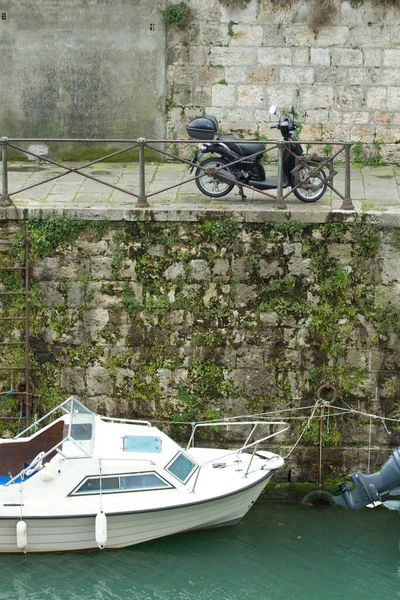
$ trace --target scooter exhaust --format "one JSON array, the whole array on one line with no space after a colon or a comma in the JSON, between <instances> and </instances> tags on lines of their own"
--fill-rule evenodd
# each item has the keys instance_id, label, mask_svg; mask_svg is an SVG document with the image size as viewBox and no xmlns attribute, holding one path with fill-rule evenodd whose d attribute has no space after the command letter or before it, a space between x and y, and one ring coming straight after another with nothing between
<instances>
[{"instance_id":1,"label":"scooter exhaust","mask_svg":"<svg viewBox=\"0 0 400 600\"><path fill-rule=\"evenodd\" d=\"M209 169L205 169L205 174L226 183L233 183L235 184L239 182L237 178L233 173L226 169L219 169L211 168Z\"/></svg>"}]
</instances>

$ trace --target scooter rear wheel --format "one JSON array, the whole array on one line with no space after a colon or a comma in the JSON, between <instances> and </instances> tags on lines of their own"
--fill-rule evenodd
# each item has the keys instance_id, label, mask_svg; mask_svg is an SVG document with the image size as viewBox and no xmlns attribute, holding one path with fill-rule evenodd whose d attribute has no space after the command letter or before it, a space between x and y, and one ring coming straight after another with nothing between
<instances>
[{"instance_id":1,"label":"scooter rear wheel","mask_svg":"<svg viewBox=\"0 0 400 600\"><path fill-rule=\"evenodd\" d=\"M202 193L210 197L217 198L225 196L233 189L234 185L233 183L229 183L218 179L206 173L204 169L219 169L229 164L229 160L221 157L210 158L210 157L202 162L197 168L195 174L197 178L195 181L198 188Z\"/></svg>"},{"instance_id":2,"label":"scooter rear wheel","mask_svg":"<svg viewBox=\"0 0 400 600\"><path fill-rule=\"evenodd\" d=\"M310 177L305 183L305 187L300 186L293 190L294 195L300 200L304 202L315 202L321 198L325 193L327 189L327 184L323 182L327 177L326 172L322 168L317 171L316 177ZM305 180L309 173L309 168L306 166L300 170L299 175L300 181ZM309 164L313 170L318 168L318 164Z\"/></svg>"}]
</instances>

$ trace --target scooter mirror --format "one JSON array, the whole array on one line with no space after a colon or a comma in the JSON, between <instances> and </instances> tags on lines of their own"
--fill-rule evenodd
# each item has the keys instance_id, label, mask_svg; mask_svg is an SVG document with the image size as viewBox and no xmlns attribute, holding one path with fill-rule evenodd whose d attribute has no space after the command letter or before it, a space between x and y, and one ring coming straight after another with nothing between
<instances>
[{"instance_id":1,"label":"scooter mirror","mask_svg":"<svg viewBox=\"0 0 400 600\"><path fill-rule=\"evenodd\" d=\"M291 111L292 114L294 118L295 115L295 109L293 105L292 104Z\"/></svg>"},{"instance_id":2,"label":"scooter mirror","mask_svg":"<svg viewBox=\"0 0 400 600\"><path fill-rule=\"evenodd\" d=\"M276 114L276 107L275 105L271 105L269 108L269 113L272 115Z\"/></svg>"}]
</instances>

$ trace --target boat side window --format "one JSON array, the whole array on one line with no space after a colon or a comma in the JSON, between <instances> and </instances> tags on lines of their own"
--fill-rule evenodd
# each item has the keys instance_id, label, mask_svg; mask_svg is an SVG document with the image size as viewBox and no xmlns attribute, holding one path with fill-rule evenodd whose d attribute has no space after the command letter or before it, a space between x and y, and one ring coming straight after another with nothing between
<instances>
[{"instance_id":1,"label":"boat side window","mask_svg":"<svg viewBox=\"0 0 400 600\"><path fill-rule=\"evenodd\" d=\"M183 483L186 483L190 477L194 472L197 468L197 464L192 461L183 453L180 453L164 468L169 472L175 477Z\"/></svg>"},{"instance_id":2,"label":"boat side window","mask_svg":"<svg viewBox=\"0 0 400 600\"><path fill-rule=\"evenodd\" d=\"M167 482L159 477L153 473L142 473L138 474L125 476L120 476L120 489L127 490L152 489L159 489L167 487L171 487Z\"/></svg>"},{"instance_id":3,"label":"boat side window","mask_svg":"<svg viewBox=\"0 0 400 600\"><path fill-rule=\"evenodd\" d=\"M171 484L155 473L147 472L119 475L110 477L104 476L101 480L101 489L102 493L111 493L127 491L138 491L164 489L173 487ZM77 489L72 492L72 495L100 494L100 477L88 477Z\"/></svg>"},{"instance_id":4,"label":"boat side window","mask_svg":"<svg viewBox=\"0 0 400 600\"><path fill-rule=\"evenodd\" d=\"M135 452L156 453L160 453L162 449L162 441L160 437L154 436L128 436L123 436L123 450L126 452Z\"/></svg>"},{"instance_id":5,"label":"boat side window","mask_svg":"<svg viewBox=\"0 0 400 600\"><path fill-rule=\"evenodd\" d=\"M82 485L75 493L98 493L100 490L100 478L88 478ZM114 491L119 490L119 477L103 477L101 483L102 491Z\"/></svg>"}]
</instances>

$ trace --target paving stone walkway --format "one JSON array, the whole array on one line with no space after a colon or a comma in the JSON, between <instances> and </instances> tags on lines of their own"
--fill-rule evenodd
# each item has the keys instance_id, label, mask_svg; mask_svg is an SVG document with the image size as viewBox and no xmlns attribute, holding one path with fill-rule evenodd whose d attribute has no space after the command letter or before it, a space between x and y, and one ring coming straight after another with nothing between
<instances>
[{"instance_id":1,"label":"paving stone walkway","mask_svg":"<svg viewBox=\"0 0 400 600\"><path fill-rule=\"evenodd\" d=\"M229 195L218 200L209 198L200 193L185 163L145 163L146 195L151 208L141 210L135 207L137 199L131 195L84 177L77 173L72 173L56 178L64 170L52 165L21 162L9 163L8 187L14 206L0 209L0 219L13 219L25 217L66 216L85 219L140 220L151 218L158 220L197 220L200 215L234 211L237 218L249 221L280 221L290 219L313 222L324 222L341 211L342 201L331 189L317 203L302 203L291 193L286 200L287 205L285 210L277 208L276 192L271 192L272 198L248 189L246 201L242 201L235 187ZM400 227L400 165L373 167L351 168L351 197L356 213L366 213L378 221ZM134 163L107 163L103 162L88 167L83 171L90 176L134 193L139 194L139 165ZM344 167L338 166L333 186L340 192L344 194ZM17 191L51 178L55 178L43 184L23 191ZM270 174L276 174L273 167L267 167ZM69 167L80 167L69 163Z\"/></svg>"}]
</instances>

